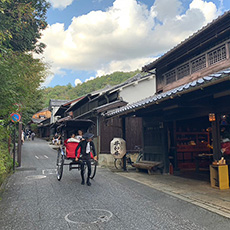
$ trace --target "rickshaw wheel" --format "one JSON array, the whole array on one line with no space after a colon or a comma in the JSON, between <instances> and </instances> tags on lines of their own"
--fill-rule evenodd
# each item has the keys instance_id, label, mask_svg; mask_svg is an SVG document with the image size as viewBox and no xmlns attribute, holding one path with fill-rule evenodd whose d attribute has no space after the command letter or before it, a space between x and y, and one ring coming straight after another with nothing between
<instances>
[{"instance_id":1,"label":"rickshaw wheel","mask_svg":"<svg viewBox=\"0 0 230 230\"><path fill-rule=\"evenodd\" d=\"M97 162L98 161L92 161L91 166L91 172L90 179L93 179L94 178L96 174Z\"/></svg>"},{"instance_id":2,"label":"rickshaw wheel","mask_svg":"<svg viewBox=\"0 0 230 230\"><path fill-rule=\"evenodd\" d=\"M64 160L64 156L61 154L61 150L59 148L57 156L57 179L60 181L62 177L63 171Z\"/></svg>"},{"instance_id":3,"label":"rickshaw wheel","mask_svg":"<svg viewBox=\"0 0 230 230\"><path fill-rule=\"evenodd\" d=\"M123 167L123 160L119 158L115 158L117 159L114 159L114 165L116 169L122 169Z\"/></svg>"}]
</instances>

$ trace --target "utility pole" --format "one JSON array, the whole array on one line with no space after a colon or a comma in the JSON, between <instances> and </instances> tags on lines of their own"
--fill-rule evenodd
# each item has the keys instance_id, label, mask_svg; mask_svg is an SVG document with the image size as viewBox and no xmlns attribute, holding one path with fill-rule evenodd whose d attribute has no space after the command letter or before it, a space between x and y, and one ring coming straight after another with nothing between
<instances>
[{"instance_id":1,"label":"utility pole","mask_svg":"<svg viewBox=\"0 0 230 230\"><path fill-rule=\"evenodd\" d=\"M17 155L17 159L18 165L20 168L21 164L21 154L22 140L22 123L20 120L19 124L18 133L18 140Z\"/></svg>"}]
</instances>

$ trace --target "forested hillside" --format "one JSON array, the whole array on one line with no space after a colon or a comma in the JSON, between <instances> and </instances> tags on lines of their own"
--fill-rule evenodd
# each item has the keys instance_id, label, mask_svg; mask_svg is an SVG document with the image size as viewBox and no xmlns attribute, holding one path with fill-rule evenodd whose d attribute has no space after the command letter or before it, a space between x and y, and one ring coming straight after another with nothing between
<instances>
[{"instance_id":1,"label":"forested hillside","mask_svg":"<svg viewBox=\"0 0 230 230\"><path fill-rule=\"evenodd\" d=\"M115 72L109 75L107 75L93 79L75 87L73 87L70 83L66 86L56 86L52 88L50 87L43 89L44 93L43 92L44 98L44 103L45 103L44 107L48 106L50 98L51 99L52 99L72 100L97 90L102 89L108 85L113 86L121 83L134 76L138 73L140 73L139 69L138 71L128 72Z\"/></svg>"}]
</instances>

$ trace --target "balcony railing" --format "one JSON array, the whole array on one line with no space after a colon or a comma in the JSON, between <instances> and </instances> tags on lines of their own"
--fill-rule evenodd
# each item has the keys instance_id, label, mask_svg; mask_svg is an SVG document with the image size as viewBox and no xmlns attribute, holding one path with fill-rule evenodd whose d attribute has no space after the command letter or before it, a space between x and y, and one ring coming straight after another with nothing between
<instances>
[{"instance_id":1,"label":"balcony railing","mask_svg":"<svg viewBox=\"0 0 230 230\"><path fill-rule=\"evenodd\" d=\"M200 56L185 63L180 66L173 69L163 74L163 81L165 81L165 84L169 84L183 78L184 77L199 71L210 66L227 59L227 48L226 48L229 43L225 43L210 51L210 50L206 52Z\"/></svg>"}]
</instances>

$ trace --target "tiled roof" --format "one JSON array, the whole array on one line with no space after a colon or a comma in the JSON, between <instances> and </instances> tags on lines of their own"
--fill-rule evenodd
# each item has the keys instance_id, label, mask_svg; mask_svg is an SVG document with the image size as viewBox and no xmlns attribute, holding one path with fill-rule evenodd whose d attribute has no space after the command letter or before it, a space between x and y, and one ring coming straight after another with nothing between
<instances>
[{"instance_id":1,"label":"tiled roof","mask_svg":"<svg viewBox=\"0 0 230 230\"><path fill-rule=\"evenodd\" d=\"M204 87L210 83L214 81L221 80L227 77L230 77L230 68L224 70L198 79L170 90L159 94L154 95L139 101L122 107L114 110L108 111L106 114L108 117L122 114L131 112L131 111L140 109L144 106L146 106L159 103L161 101L166 100L177 95L187 93L188 91L195 90L200 86Z\"/></svg>"},{"instance_id":2,"label":"tiled roof","mask_svg":"<svg viewBox=\"0 0 230 230\"><path fill-rule=\"evenodd\" d=\"M63 100L51 99L50 101L50 105L51 107L55 107L60 106L70 101L68 100Z\"/></svg>"}]
</instances>

